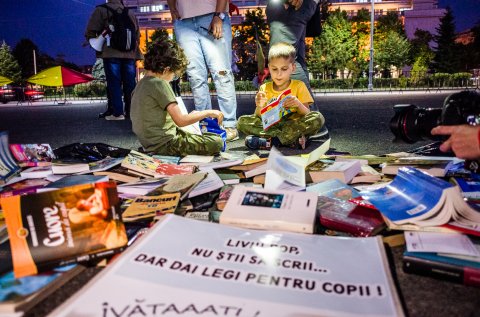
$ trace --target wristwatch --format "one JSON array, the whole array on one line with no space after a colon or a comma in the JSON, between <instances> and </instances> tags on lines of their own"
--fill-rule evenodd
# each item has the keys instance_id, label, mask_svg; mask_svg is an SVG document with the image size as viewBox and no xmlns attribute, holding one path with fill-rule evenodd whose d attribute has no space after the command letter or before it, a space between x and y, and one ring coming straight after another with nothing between
<instances>
[{"instance_id":1,"label":"wristwatch","mask_svg":"<svg viewBox=\"0 0 480 317\"><path fill-rule=\"evenodd\" d=\"M213 16L215 17L215 16L219 17L222 21L224 20L226 16L224 12L215 12Z\"/></svg>"}]
</instances>

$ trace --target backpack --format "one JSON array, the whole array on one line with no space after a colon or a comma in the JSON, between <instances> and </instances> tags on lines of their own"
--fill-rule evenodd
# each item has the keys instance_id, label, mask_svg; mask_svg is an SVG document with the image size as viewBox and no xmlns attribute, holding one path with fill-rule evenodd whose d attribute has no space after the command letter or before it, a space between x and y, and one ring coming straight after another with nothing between
<instances>
[{"instance_id":1,"label":"backpack","mask_svg":"<svg viewBox=\"0 0 480 317\"><path fill-rule=\"evenodd\" d=\"M115 10L105 4L100 6L108 9L106 10L112 14L108 18L109 27L111 31L110 38L110 47L119 51L126 52L134 50L136 48L137 42L136 26L130 17L128 13L128 8L123 7L121 11Z\"/></svg>"}]
</instances>

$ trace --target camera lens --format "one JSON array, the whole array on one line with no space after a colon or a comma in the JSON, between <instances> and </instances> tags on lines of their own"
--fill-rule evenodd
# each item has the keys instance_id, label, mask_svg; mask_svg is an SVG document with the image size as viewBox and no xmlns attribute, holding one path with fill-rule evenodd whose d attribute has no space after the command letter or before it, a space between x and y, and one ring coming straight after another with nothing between
<instances>
[{"instance_id":1,"label":"camera lens","mask_svg":"<svg viewBox=\"0 0 480 317\"><path fill-rule=\"evenodd\" d=\"M413 143L425 139L439 140L442 139L431 135L430 131L441 123L441 119L442 109L426 108L420 108L414 105L395 105L394 108L395 114L390 123L390 128L395 137L394 141L402 141L408 143Z\"/></svg>"}]
</instances>

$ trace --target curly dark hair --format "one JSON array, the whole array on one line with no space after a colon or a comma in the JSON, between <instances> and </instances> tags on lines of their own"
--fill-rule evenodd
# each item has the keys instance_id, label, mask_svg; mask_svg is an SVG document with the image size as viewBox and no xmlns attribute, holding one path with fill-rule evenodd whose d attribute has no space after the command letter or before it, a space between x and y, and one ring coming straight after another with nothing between
<instances>
[{"instance_id":1,"label":"curly dark hair","mask_svg":"<svg viewBox=\"0 0 480 317\"><path fill-rule=\"evenodd\" d=\"M147 52L144 57L144 69L159 73L163 73L168 66L170 71L177 73L179 75L185 72L188 62L183 50L176 42L168 38L160 38L148 44Z\"/></svg>"}]
</instances>

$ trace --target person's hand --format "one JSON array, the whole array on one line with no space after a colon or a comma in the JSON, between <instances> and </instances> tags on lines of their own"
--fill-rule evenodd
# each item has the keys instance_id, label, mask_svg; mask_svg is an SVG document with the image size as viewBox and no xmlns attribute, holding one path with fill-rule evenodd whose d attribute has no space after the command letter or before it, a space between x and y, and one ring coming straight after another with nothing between
<instances>
[{"instance_id":1,"label":"person's hand","mask_svg":"<svg viewBox=\"0 0 480 317\"><path fill-rule=\"evenodd\" d=\"M303 115L307 114L310 110L303 104L301 102L297 97L290 95L289 95L284 98L283 103L284 108L289 109L293 112L295 111Z\"/></svg>"},{"instance_id":2,"label":"person's hand","mask_svg":"<svg viewBox=\"0 0 480 317\"><path fill-rule=\"evenodd\" d=\"M216 118L220 127L221 125L222 127L223 121L224 116L222 112L218 110L208 110L208 112L207 116L212 118Z\"/></svg>"},{"instance_id":3,"label":"person's hand","mask_svg":"<svg viewBox=\"0 0 480 317\"><path fill-rule=\"evenodd\" d=\"M181 19L181 17L176 7L170 7L170 11L172 20L172 22L176 20Z\"/></svg>"},{"instance_id":4,"label":"person's hand","mask_svg":"<svg viewBox=\"0 0 480 317\"><path fill-rule=\"evenodd\" d=\"M478 135L480 130L480 126L460 125L456 125L454 126L437 126L431 130L431 135L444 135L451 136L439 147L442 152L453 151L458 158L467 159L480 159L480 149Z\"/></svg>"},{"instance_id":5,"label":"person's hand","mask_svg":"<svg viewBox=\"0 0 480 317\"><path fill-rule=\"evenodd\" d=\"M217 39L221 38L223 35L223 21L218 16L214 16L212 19L209 29L211 31L214 38Z\"/></svg>"},{"instance_id":6,"label":"person's hand","mask_svg":"<svg viewBox=\"0 0 480 317\"><path fill-rule=\"evenodd\" d=\"M267 102L266 93L263 91L258 91L255 97L255 101L256 107L259 107L260 109L264 108L267 104Z\"/></svg>"},{"instance_id":7,"label":"person's hand","mask_svg":"<svg viewBox=\"0 0 480 317\"><path fill-rule=\"evenodd\" d=\"M303 0L288 0L288 4L294 7L295 10L299 10L303 3Z\"/></svg>"}]
</instances>

